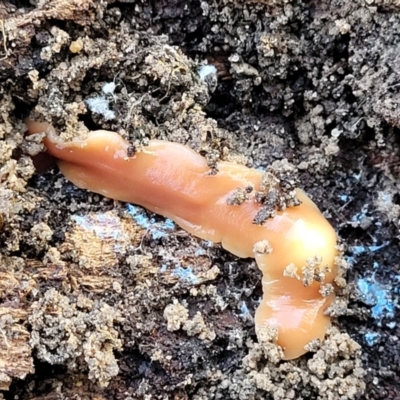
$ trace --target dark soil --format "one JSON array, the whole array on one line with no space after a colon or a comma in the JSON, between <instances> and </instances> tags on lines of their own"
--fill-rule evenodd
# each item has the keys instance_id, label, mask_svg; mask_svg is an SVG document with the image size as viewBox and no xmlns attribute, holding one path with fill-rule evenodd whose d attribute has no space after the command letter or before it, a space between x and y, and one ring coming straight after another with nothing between
<instances>
[{"instance_id":1,"label":"dark soil","mask_svg":"<svg viewBox=\"0 0 400 400\"><path fill-rule=\"evenodd\" d=\"M400 399L399 253L400 183L400 4L398 0L272 1L88 0L6 0L0 4L0 389L5 399L275 399ZM277 362L255 338L253 315L261 294L260 274L253 260L238 259L217 246L196 239L167 220L132 205L122 204L76 188L67 182L52 163L50 168L36 157L43 149L40 137L25 137L24 118L28 117L53 124L65 138L98 128L114 130L132 142L132 150L152 137L184 143L206 156L212 169L222 159L264 168L283 158L297 169L298 185L310 195L338 232L344 249L348 285L341 293L342 310L337 311L332 329L321 349L290 362Z\"/></svg>"}]
</instances>

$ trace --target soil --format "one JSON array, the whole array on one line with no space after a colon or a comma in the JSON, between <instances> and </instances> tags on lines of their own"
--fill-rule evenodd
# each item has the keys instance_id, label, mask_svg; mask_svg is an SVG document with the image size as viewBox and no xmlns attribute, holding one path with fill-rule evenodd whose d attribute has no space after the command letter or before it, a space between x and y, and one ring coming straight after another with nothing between
<instances>
[{"instance_id":1,"label":"soil","mask_svg":"<svg viewBox=\"0 0 400 400\"><path fill-rule=\"evenodd\" d=\"M271 1L89 0L5 0L0 5L0 388L4 399L262 399L400 399L399 253L400 97L400 4L398 0ZM333 326L323 344L310 343L310 353L294 361L281 361L276 348L269 343L271 332L263 332L266 341L255 338L253 316L261 295L261 275L252 259L236 259L218 245L196 239L166 219L129 204L120 203L80 189L65 180L51 160L43 158L42 134L26 137L25 117L50 122L65 139L99 128L116 131L132 143L132 154L154 137L186 144L205 156L213 173L217 173L219 159L230 160L263 169L283 162L295 171L297 185L310 195L338 232L343 250L342 265L347 274L333 313Z\"/></svg>"}]
</instances>

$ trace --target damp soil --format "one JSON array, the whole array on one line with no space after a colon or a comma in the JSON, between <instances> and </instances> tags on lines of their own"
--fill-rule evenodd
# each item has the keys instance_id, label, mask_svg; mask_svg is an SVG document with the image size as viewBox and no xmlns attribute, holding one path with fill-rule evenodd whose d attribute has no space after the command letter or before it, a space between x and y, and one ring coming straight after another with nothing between
<instances>
[{"instance_id":1,"label":"damp soil","mask_svg":"<svg viewBox=\"0 0 400 400\"><path fill-rule=\"evenodd\" d=\"M61 398L102 399L400 399L399 253L400 97L400 5L397 0L275 1L85 0L6 0L0 3L0 397L7 399L57 399ZM74 137L94 129L112 129L131 142L132 155L152 137L184 143L206 157L212 173L217 173L219 159L266 169L281 162L292 168L297 184L309 194L340 235L347 284L334 311L333 326L323 344L311 343L309 353L295 361L281 361L274 345L256 338L253 317L261 295L261 275L252 259L238 259L215 244L196 239L166 219L130 204L120 203L80 189L65 180L51 159L43 157L42 134L27 137L24 118L51 122L64 139Z\"/></svg>"}]
</instances>

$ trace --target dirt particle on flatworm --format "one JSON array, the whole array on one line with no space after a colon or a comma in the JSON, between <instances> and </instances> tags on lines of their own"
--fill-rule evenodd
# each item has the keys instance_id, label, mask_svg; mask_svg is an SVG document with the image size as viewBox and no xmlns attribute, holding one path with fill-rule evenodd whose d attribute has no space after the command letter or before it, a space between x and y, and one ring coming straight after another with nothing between
<instances>
[{"instance_id":1,"label":"dirt particle on flatworm","mask_svg":"<svg viewBox=\"0 0 400 400\"><path fill-rule=\"evenodd\" d=\"M313 257L306 260L306 265L302 267L302 279L304 286L310 286L314 281L321 282L325 279L325 269L321 268L322 258L317 255Z\"/></svg>"},{"instance_id":2,"label":"dirt particle on flatworm","mask_svg":"<svg viewBox=\"0 0 400 400\"><path fill-rule=\"evenodd\" d=\"M245 187L245 189L241 188L237 188L234 192L229 195L226 201L227 205L240 205L244 203L248 198L248 192Z\"/></svg>"},{"instance_id":3,"label":"dirt particle on flatworm","mask_svg":"<svg viewBox=\"0 0 400 400\"><path fill-rule=\"evenodd\" d=\"M253 247L253 252L256 254L262 255L264 254L268 254L272 253L273 249L272 246L268 240L263 240L255 243Z\"/></svg>"},{"instance_id":4,"label":"dirt particle on flatworm","mask_svg":"<svg viewBox=\"0 0 400 400\"><path fill-rule=\"evenodd\" d=\"M129 158L135 155L136 151L137 150L135 145L134 144L130 144L127 149L127 157L129 157Z\"/></svg>"},{"instance_id":5,"label":"dirt particle on flatworm","mask_svg":"<svg viewBox=\"0 0 400 400\"><path fill-rule=\"evenodd\" d=\"M269 166L263 175L259 191L255 192L254 197L256 202L260 203L262 206L254 218L253 223L258 225L262 224L270 218L272 218L276 215L276 211L282 211L289 207L294 207L300 205L301 201L297 198L295 189L297 183L297 179L294 173L294 168L291 164L283 162L279 163L275 162L272 166Z\"/></svg>"},{"instance_id":6,"label":"dirt particle on flatworm","mask_svg":"<svg viewBox=\"0 0 400 400\"><path fill-rule=\"evenodd\" d=\"M274 208L268 208L264 206L264 207L259 210L253 220L253 223L257 225L261 225L269 219L274 217L276 214L276 212Z\"/></svg>"},{"instance_id":7,"label":"dirt particle on flatworm","mask_svg":"<svg viewBox=\"0 0 400 400\"><path fill-rule=\"evenodd\" d=\"M211 150L207 152L204 156L206 160L207 164L210 168L210 170L209 174L212 175L216 175L218 172L218 161L220 161L221 157L219 151L215 150Z\"/></svg>"},{"instance_id":8,"label":"dirt particle on flatworm","mask_svg":"<svg viewBox=\"0 0 400 400\"><path fill-rule=\"evenodd\" d=\"M286 277L294 278L298 280L300 280L301 279L298 273L298 269L296 265L292 263L285 267L285 268L283 272L283 276Z\"/></svg>"}]
</instances>

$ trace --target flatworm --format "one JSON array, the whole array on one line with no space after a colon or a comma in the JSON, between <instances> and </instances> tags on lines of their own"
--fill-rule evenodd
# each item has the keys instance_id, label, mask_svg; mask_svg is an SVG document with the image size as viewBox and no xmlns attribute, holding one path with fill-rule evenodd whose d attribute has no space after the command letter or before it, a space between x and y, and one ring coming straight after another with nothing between
<instances>
[{"instance_id":1,"label":"flatworm","mask_svg":"<svg viewBox=\"0 0 400 400\"><path fill-rule=\"evenodd\" d=\"M296 189L296 196L301 201L301 205L284 209L261 224L252 223L262 206L251 194L239 205L232 205L231 200L238 188L253 188L255 193L261 188L263 172L228 162L219 162L217 174L210 174L206 160L188 147L180 144L153 139L143 150L132 153L130 144L115 132L101 130L90 132L86 139L63 142L50 124L27 121L30 133L46 132L44 143L49 153L58 159L59 168L66 178L79 187L98 193L110 198L139 205L173 220L184 229L197 237L219 243L226 249L238 257L253 257L262 272L263 297L255 315L256 333L265 326L277 328L277 343L284 349L284 359L294 359L305 353L305 346L314 339L323 340L327 329L330 325L330 318L323 313L334 298L332 283L337 273L334 261L336 254L336 233L315 205L302 190Z\"/></svg>"}]
</instances>

